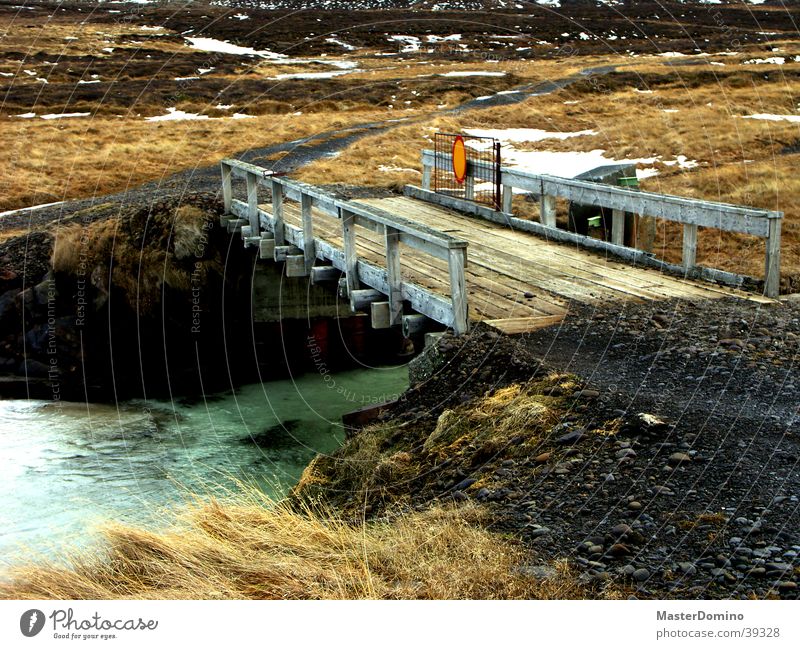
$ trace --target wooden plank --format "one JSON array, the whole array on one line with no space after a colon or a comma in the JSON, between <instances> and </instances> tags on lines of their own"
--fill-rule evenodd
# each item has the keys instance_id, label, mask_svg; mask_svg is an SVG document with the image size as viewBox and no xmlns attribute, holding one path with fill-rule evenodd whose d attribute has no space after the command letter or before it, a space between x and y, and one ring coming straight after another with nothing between
<instances>
[{"instance_id":1,"label":"wooden plank","mask_svg":"<svg viewBox=\"0 0 800 649\"><path fill-rule=\"evenodd\" d=\"M363 310L370 306L372 303L380 301L385 301L385 294L375 289L359 289L352 292L350 296L350 306L352 311L358 311Z\"/></svg>"},{"instance_id":2,"label":"wooden plank","mask_svg":"<svg viewBox=\"0 0 800 649\"><path fill-rule=\"evenodd\" d=\"M312 208L313 198L308 194L304 193L300 198L303 234L303 245L306 273L307 275L315 263L316 257L314 246L313 223Z\"/></svg>"},{"instance_id":3,"label":"wooden plank","mask_svg":"<svg viewBox=\"0 0 800 649\"><path fill-rule=\"evenodd\" d=\"M370 315L372 328L377 329L387 329L392 326L391 319L391 310L389 302L373 302L370 306Z\"/></svg>"},{"instance_id":4,"label":"wooden plank","mask_svg":"<svg viewBox=\"0 0 800 649\"><path fill-rule=\"evenodd\" d=\"M552 228L556 228L556 200L555 196L547 194L542 194L540 197L540 223L545 226Z\"/></svg>"},{"instance_id":5,"label":"wooden plank","mask_svg":"<svg viewBox=\"0 0 800 649\"><path fill-rule=\"evenodd\" d=\"M564 319L565 314L560 315L501 319L484 321L485 324L507 335L526 333L558 324Z\"/></svg>"},{"instance_id":6,"label":"wooden plank","mask_svg":"<svg viewBox=\"0 0 800 649\"><path fill-rule=\"evenodd\" d=\"M683 267L687 272L696 266L696 258L698 239L698 226L691 224L683 224L682 254L682 263Z\"/></svg>"},{"instance_id":7,"label":"wooden plank","mask_svg":"<svg viewBox=\"0 0 800 649\"><path fill-rule=\"evenodd\" d=\"M309 274L306 268L305 259L304 255L287 255L286 258L285 272L287 277L305 277Z\"/></svg>"},{"instance_id":8,"label":"wooden plank","mask_svg":"<svg viewBox=\"0 0 800 649\"><path fill-rule=\"evenodd\" d=\"M262 259L267 259L274 260L275 241L274 238L264 238L262 237L259 244L259 257Z\"/></svg>"},{"instance_id":9,"label":"wooden plank","mask_svg":"<svg viewBox=\"0 0 800 649\"><path fill-rule=\"evenodd\" d=\"M283 187L279 181L273 179L271 183L272 193L272 205L273 231L277 247L285 244L285 234L283 210Z\"/></svg>"},{"instance_id":10,"label":"wooden plank","mask_svg":"<svg viewBox=\"0 0 800 649\"><path fill-rule=\"evenodd\" d=\"M333 266L316 266L311 269L312 284L319 284L339 280L341 276L341 271Z\"/></svg>"},{"instance_id":11,"label":"wooden plank","mask_svg":"<svg viewBox=\"0 0 800 649\"><path fill-rule=\"evenodd\" d=\"M466 253L466 249L451 249L449 263L448 262L453 314L453 327L455 335L461 335L467 333L469 327L467 289L465 279Z\"/></svg>"},{"instance_id":12,"label":"wooden plank","mask_svg":"<svg viewBox=\"0 0 800 649\"><path fill-rule=\"evenodd\" d=\"M402 296L402 284L400 250L400 232L394 228L388 226L384 226L385 255L387 272L387 281L389 288L388 300L390 309L389 317L389 321L391 325L399 324L403 309Z\"/></svg>"},{"instance_id":13,"label":"wooden plank","mask_svg":"<svg viewBox=\"0 0 800 649\"><path fill-rule=\"evenodd\" d=\"M220 164L222 180L222 194L224 210L225 214L229 214L231 210L232 192L232 170L230 165L223 160Z\"/></svg>"},{"instance_id":14,"label":"wooden plank","mask_svg":"<svg viewBox=\"0 0 800 649\"><path fill-rule=\"evenodd\" d=\"M260 236L260 222L258 212L258 185L256 177L253 173L247 173L246 178L247 199L248 209L247 218L249 222L250 232L248 236Z\"/></svg>"},{"instance_id":15,"label":"wooden plank","mask_svg":"<svg viewBox=\"0 0 800 649\"><path fill-rule=\"evenodd\" d=\"M348 296L352 295L353 292L359 288L359 278L357 270L358 262L356 243L356 230L355 215L347 209L341 209L343 249L345 261L346 283Z\"/></svg>"},{"instance_id":16,"label":"wooden plank","mask_svg":"<svg viewBox=\"0 0 800 649\"><path fill-rule=\"evenodd\" d=\"M502 211L506 213L512 213L513 205L513 187L509 185L502 185Z\"/></svg>"},{"instance_id":17,"label":"wooden plank","mask_svg":"<svg viewBox=\"0 0 800 649\"><path fill-rule=\"evenodd\" d=\"M781 237L781 221L777 219L771 219L766 245L765 266L765 282L764 293L766 297L773 298L777 298L780 291L780 259L781 251L780 247Z\"/></svg>"},{"instance_id":18,"label":"wooden plank","mask_svg":"<svg viewBox=\"0 0 800 649\"><path fill-rule=\"evenodd\" d=\"M612 211L612 231L611 242L616 245L620 246L624 246L625 240L625 212L621 210L616 209Z\"/></svg>"}]
</instances>

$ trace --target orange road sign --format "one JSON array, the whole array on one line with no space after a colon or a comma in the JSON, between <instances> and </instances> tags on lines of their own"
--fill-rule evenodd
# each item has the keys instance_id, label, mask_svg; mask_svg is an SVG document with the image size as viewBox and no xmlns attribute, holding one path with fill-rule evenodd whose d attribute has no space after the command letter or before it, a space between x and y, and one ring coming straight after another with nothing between
<instances>
[{"instance_id":1,"label":"orange road sign","mask_svg":"<svg viewBox=\"0 0 800 649\"><path fill-rule=\"evenodd\" d=\"M452 163L453 171L456 180L459 184L463 184L466 178L467 172L467 156L464 139L459 135L454 140L452 148Z\"/></svg>"}]
</instances>

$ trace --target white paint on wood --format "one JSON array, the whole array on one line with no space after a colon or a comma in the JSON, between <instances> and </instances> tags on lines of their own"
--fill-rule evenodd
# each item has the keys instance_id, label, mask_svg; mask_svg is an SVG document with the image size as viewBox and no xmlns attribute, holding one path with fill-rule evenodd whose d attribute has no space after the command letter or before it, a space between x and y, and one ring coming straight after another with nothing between
<instances>
[{"instance_id":1,"label":"white paint on wood","mask_svg":"<svg viewBox=\"0 0 800 649\"><path fill-rule=\"evenodd\" d=\"M688 271L692 269L696 266L696 258L698 238L698 226L693 224L683 224L683 230L682 253L682 265L684 270Z\"/></svg>"},{"instance_id":2,"label":"white paint on wood","mask_svg":"<svg viewBox=\"0 0 800 649\"><path fill-rule=\"evenodd\" d=\"M624 245L625 231L625 211L615 209L612 212L612 225L611 242L616 245L622 246Z\"/></svg>"},{"instance_id":3,"label":"white paint on wood","mask_svg":"<svg viewBox=\"0 0 800 649\"><path fill-rule=\"evenodd\" d=\"M541 224L551 228L556 228L556 199L554 195L542 194L540 197L540 222Z\"/></svg>"}]
</instances>

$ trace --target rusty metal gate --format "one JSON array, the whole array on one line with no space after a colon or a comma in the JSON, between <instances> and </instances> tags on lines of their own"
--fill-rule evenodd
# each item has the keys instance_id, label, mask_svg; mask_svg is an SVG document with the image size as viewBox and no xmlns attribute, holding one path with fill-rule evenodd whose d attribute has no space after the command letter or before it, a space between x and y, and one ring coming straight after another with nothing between
<instances>
[{"instance_id":1,"label":"rusty metal gate","mask_svg":"<svg viewBox=\"0 0 800 649\"><path fill-rule=\"evenodd\" d=\"M501 210L501 159L500 142L494 138L442 133L436 133L434 141L435 159L431 182L435 192L487 205L496 210Z\"/></svg>"}]
</instances>

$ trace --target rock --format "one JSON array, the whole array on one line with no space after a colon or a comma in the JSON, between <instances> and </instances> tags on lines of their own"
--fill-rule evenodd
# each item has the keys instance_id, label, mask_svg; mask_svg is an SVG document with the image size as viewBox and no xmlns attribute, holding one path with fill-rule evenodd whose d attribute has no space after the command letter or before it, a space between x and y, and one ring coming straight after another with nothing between
<instances>
[{"instance_id":1,"label":"rock","mask_svg":"<svg viewBox=\"0 0 800 649\"><path fill-rule=\"evenodd\" d=\"M476 482L478 481L474 478L466 478L454 486L453 489L455 491L464 491Z\"/></svg>"},{"instance_id":2,"label":"rock","mask_svg":"<svg viewBox=\"0 0 800 649\"><path fill-rule=\"evenodd\" d=\"M631 501L633 502L628 503L628 508L635 511L640 510L642 509L642 505L640 502L636 501Z\"/></svg>"},{"instance_id":3,"label":"rock","mask_svg":"<svg viewBox=\"0 0 800 649\"><path fill-rule=\"evenodd\" d=\"M632 533L632 529L629 525L625 524L618 524L613 527L610 531L611 535L616 538L620 538L625 537Z\"/></svg>"},{"instance_id":4,"label":"rock","mask_svg":"<svg viewBox=\"0 0 800 649\"><path fill-rule=\"evenodd\" d=\"M529 533L532 538L538 538L550 534L551 530L546 527L537 527L539 528L532 529Z\"/></svg>"},{"instance_id":5,"label":"rock","mask_svg":"<svg viewBox=\"0 0 800 649\"><path fill-rule=\"evenodd\" d=\"M696 567L692 563L688 562L682 562L677 565L681 573L687 576L691 576L697 573Z\"/></svg>"},{"instance_id":6,"label":"rock","mask_svg":"<svg viewBox=\"0 0 800 649\"><path fill-rule=\"evenodd\" d=\"M591 389L584 389L574 393L573 397L581 399L590 399L597 398L600 394L599 390Z\"/></svg>"},{"instance_id":7,"label":"rock","mask_svg":"<svg viewBox=\"0 0 800 649\"><path fill-rule=\"evenodd\" d=\"M624 448L616 452L615 456L617 459L634 458L637 456L636 452L630 448Z\"/></svg>"},{"instance_id":8,"label":"rock","mask_svg":"<svg viewBox=\"0 0 800 649\"><path fill-rule=\"evenodd\" d=\"M49 368L45 364L33 359L25 359L19 366L16 373L20 376L26 376L36 378L44 378L48 376Z\"/></svg>"},{"instance_id":9,"label":"rock","mask_svg":"<svg viewBox=\"0 0 800 649\"><path fill-rule=\"evenodd\" d=\"M641 568L634 571L631 576L634 580L641 583L649 579L650 575L649 569Z\"/></svg>"},{"instance_id":10,"label":"rock","mask_svg":"<svg viewBox=\"0 0 800 649\"><path fill-rule=\"evenodd\" d=\"M626 545L622 543L615 543L608 549L608 554L615 557L620 557L625 556L631 554L630 548Z\"/></svg>"},{"instance_id":11,"label":"rock","mask_svg":"<svg viewBox=\"0 0 800 649\"><path fill-rule=\"evenodd\" d=\"M797 590L797 583L793 581L783 581L778 584L779 591L784 592L792 591Z\"/></svg>"},{"instance_id":12,"label":"rock","mask_svg":"<svg viewBox=\"0 0 800 649\"><path fill-rule=\"evenodd\" d=\"M483 499L487 498L490 494L490 492L488 488L483 487L478 490L475 495L476 500L477 499Z\"/></svg>"},{"instance_id":13,"label":"rock","mask_svg":"<svg viewBox=\"0 0 800 649\"><path fill-rule=\"evenodd\" d=\"M535 294L529 291L527 291L523 294L526 299L531 299L535 297Z\"/></svg>"},{"instance_id":14,"label":"rock","mask_svg":"<svg viewBox=\"0 0 800 649\"><path fill-rule=\"evenodd\" d=\"M541 463L545 463L549 460L551 456L551 452L544 452L534 458L534 461L541 464Z\"/></svg>"},{"instance_id":15,"label":"rock","mask_svg":"<svg viewBox=\"0 0 800 649\"><path fill-rule=\"evenodd\" d=\"M662 436L669 431L669 426L666 422L652 414L646 413L638 413L623 423L620 432L624 434L643 435L654 437Z\"/></svg>"},{"instance_id":16,"label":"rock","mask_svg":"<svg viewBox=\"0 0 800 649\"><path fill-rule=\"evenodd\" d=\"M582 438L584 433L583 429L577 429L563 435L557 439L556 439L555 443L561 445L571 445L576 443Z\"/></svg>"},{"instance_id":17,"label":"rock","mask_svg":"<svg viewBox=\"0 0 800 649\"><path fill-rule=\"evenodd\" d=\"M677 465L683 463L687 463L692 461L692 458L687 453L677 452L670 455L668 459L668 463L672 465Z\"/></svg>"},{"instance_id":18,"label":"rock","mask_svg":"<svg viewBox=\"0 0 800 649\"><path fill-rule=\"evenodd\" d=\"M468 499L467 495L462 491L454 491L452 494L453 501L454 500L458 502L462 502Z\"/></svg>"}]
</instances>

